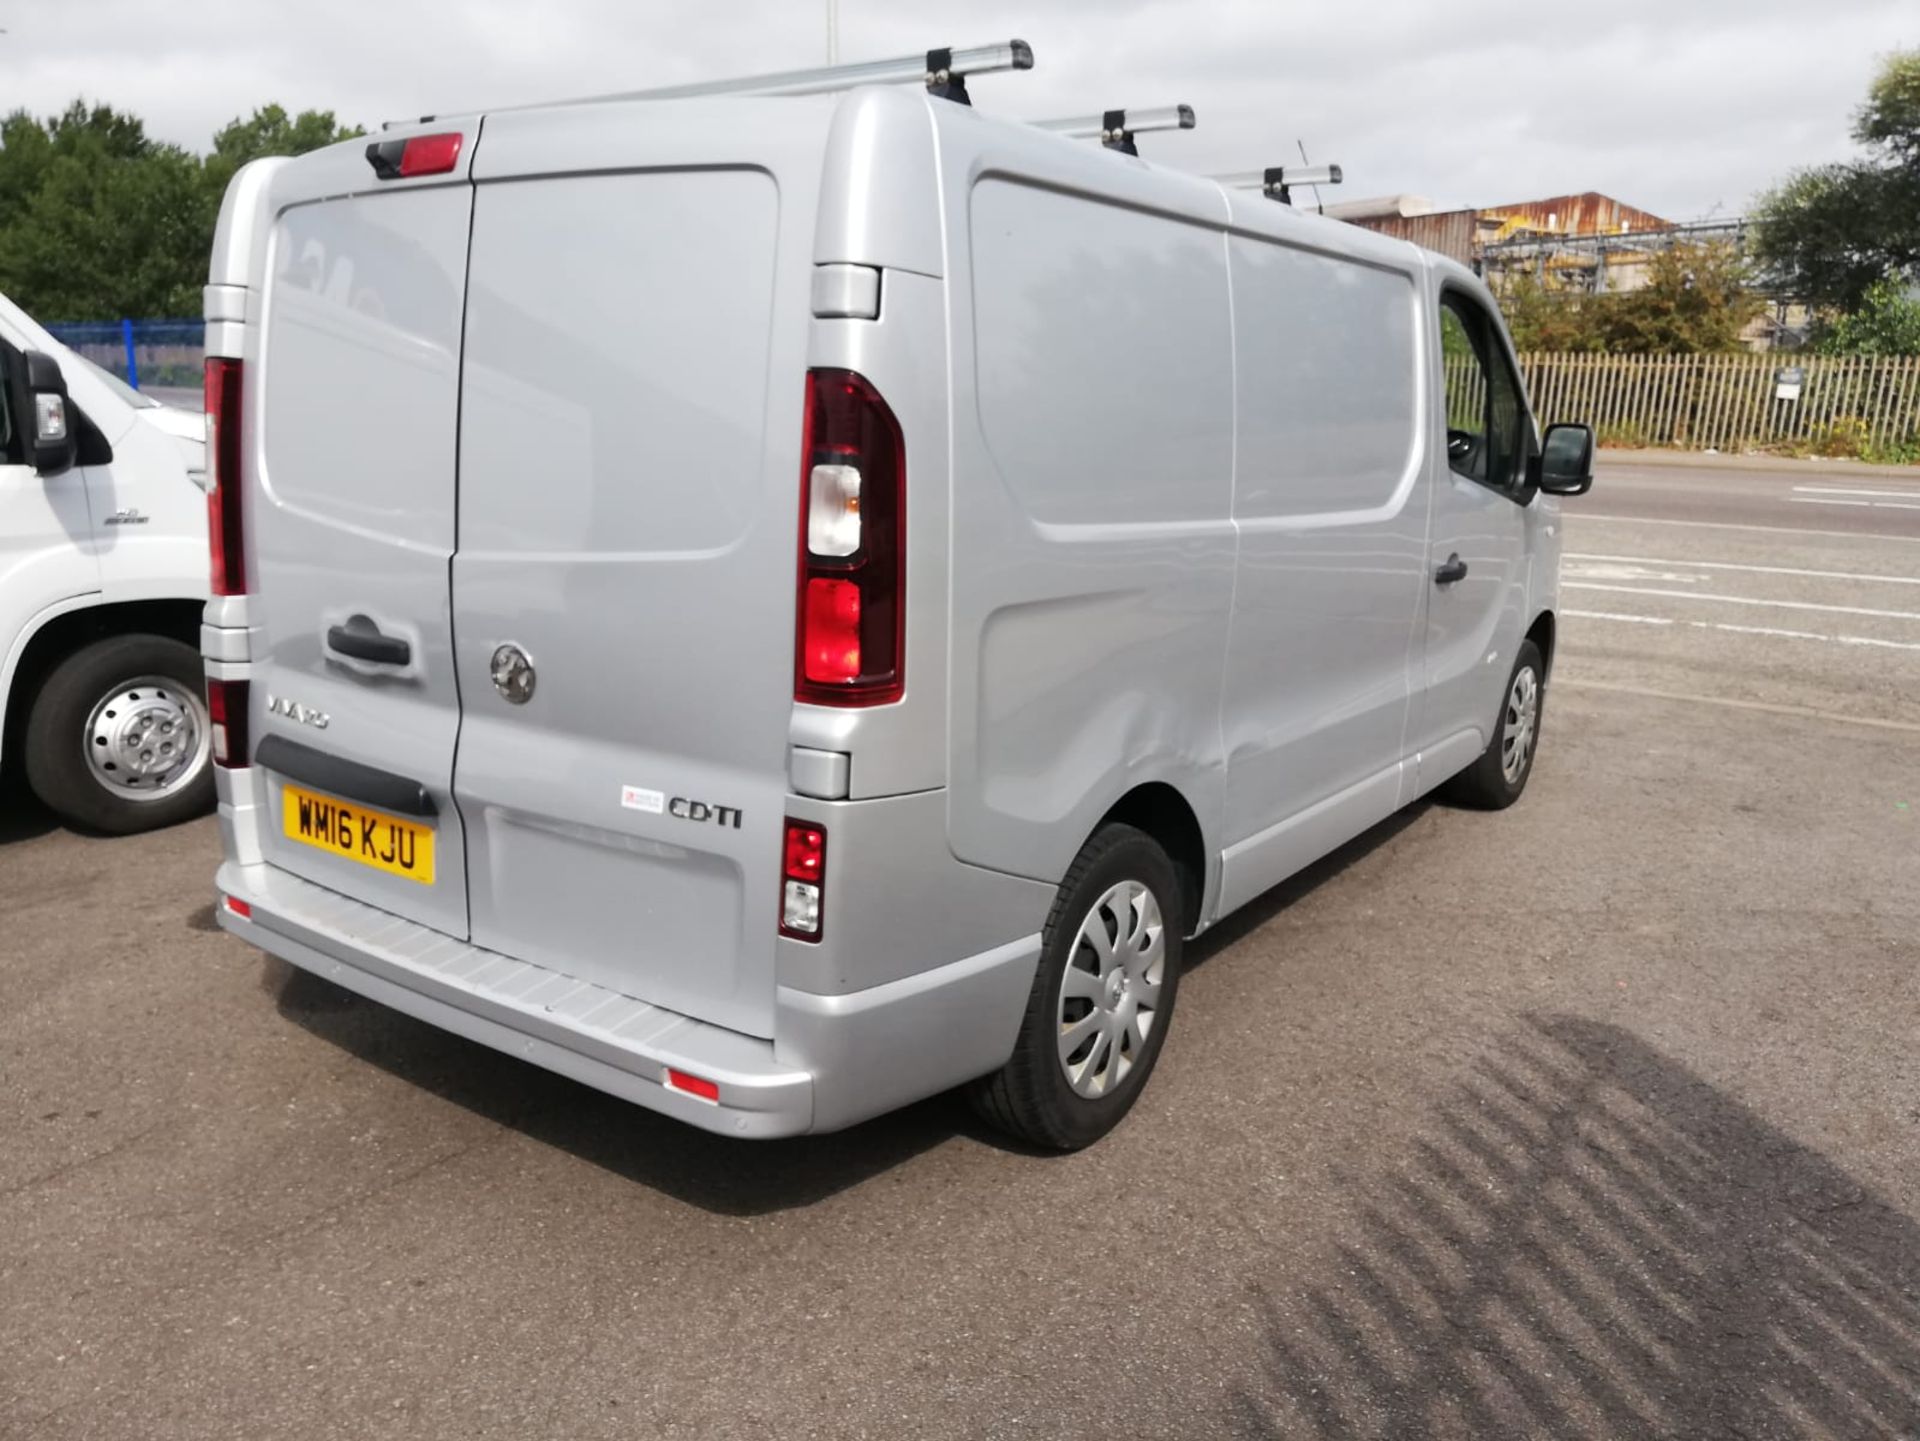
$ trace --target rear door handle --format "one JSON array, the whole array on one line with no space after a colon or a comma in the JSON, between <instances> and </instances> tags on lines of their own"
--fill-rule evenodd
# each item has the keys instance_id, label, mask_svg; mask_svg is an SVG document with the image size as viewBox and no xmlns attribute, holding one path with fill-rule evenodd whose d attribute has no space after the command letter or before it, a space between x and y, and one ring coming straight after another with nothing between
<instances>
[{"instance_id":1,"label":"rear door handle","mask_svg":"<svg viewBox=\"0 0 1920 1441\"><path fill-rule=\"evenodd\" d=\"M1436 569L1434 576L1435 584L1448 585L1464 579L1468 573L1468 566L1456 552L1449 556L1447 561Z\"/></svg>"},{"instance_id":2,"label":"rear door handle","mask_svg":"<svg viewBox=\"0 0 1920 1441\"><path fill-rule=\"evenodd\" d=\"M375 621L365 615L355 614L342 624L330 627L325 635L328 647L340 655L375 664L405 666L410 662L411 652L410 643L404 638L384 635Z\"/></svg>"}]
</instances>

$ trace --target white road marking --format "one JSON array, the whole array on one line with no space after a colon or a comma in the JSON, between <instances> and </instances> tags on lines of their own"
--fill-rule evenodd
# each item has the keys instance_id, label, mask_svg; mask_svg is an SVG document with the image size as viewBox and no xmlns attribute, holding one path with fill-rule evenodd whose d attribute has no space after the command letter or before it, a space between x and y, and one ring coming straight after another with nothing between
<instances>
[{"instance_id":1,"label":"white road marking","mask_svg":"<svg viewBox=\"0 0 1920 1441\"><path fill-rule=\"evenodd\" d=\"M1853 541L1882 541L1920 544L1920 536L1911 536L1864 530L1846 531L1739 523L1705 522L1603 514L1582 510L1568 513L1570 519L1577 518L1577 523L1582 525L1591 522L1701 529L1727 530L1791 536L1831 538Z\"/></svg>"},{"instance_id":2,"label":"white road marking","mask_svg":"<svg viewBox=\"0 0 1920 1441\"><path fill-rule=\"evenodd\" d=\"M1786 498L1792 503L1873 508L1879 509L1920 510L1920 501L1844 499L1799 495Z\"/></svg>"},{"instance_id":3,"label":"white road marking","mask_svg":"<svg viewBox=\"0 0 1920 1441\"><path fill-rule=\"evenodd\" d=\"M1920 612L1912 612L1798 601L1772 600L1677 590L1635 587L1622 585L1574 581L1563 583L1563 589L1631 594L1662 598L1677 598L1709 603L1741 605L1801 610L1875 618L1920 621Z\"/></svg>"},{"instance_id":4,"label":"white road marking","mask_svg":"<svg viewBox=\"0 0 1920 1441\"><path fill-rule=\"evenodd\" d=\"M1629 614L1568 609L1561 612L1564 617L1661 626L1682 625L1692 628L1732 633L1815 641L1832 644L1914 651L1920 651L1920 642L1907 642L1848 635L1831 635L1788 629Z\"/></svg>"},{"instance_id":5,"label":"white road marking","mask_svg":"<svg viewBox=\"0 0 1920 1441\"><path fill-rule=\"evenodd\" d=\"M1920 490L1890 490L1879 488L1832 487L1811 485L1795 485L1792 490L1801 494L1841 496L1861 496L1875 499L1920 498Z\"/></svg>"},{"instance_id":6,"label":"white road marking","mask_svg":"<svg viewBox=\"0 0 1920 1441\"><path fill-rule=\"evenodd\" d=\"M1562 558L1568 561L1685 566L1694 569L1745 572L1822 579L1850 580L1877 583L1920 585L1920 576L1896 576L1880 574L1844 572L1734 563L1685 560L1673 558L1642 557L1566 552Z\"/></svg>"},{"instance_id":7,"label":"white road marking","mask_svg":"<svg viewBox=\"0 0 1920 1441\"><path fill-rule=\"evenodd\" d=\"M1920 724L1869 717L1808 707L1737 699L1699 694L1675 693L1649 688L1557 677L1553 684L1565 687L1686 703L1712 705L1776 715L1805 718L1881 729L1920 734Z\"/></svg>"},{"instance_id":8,"label":"white road marking","mask_svg":"<svg viewBox=\"0 0 1920 1441\"><path fill-rule=\"evenodd\" d=\"M1669 626L1676 623L1675 618L1621 613L1565 609L1560 612L1561 616L1566 617L1663 626Z\"/></svg>"},{"instance_id":9,"label":"white road marking","mask_svg":"<svg viewBox=\"0 0 1920 1441\"><path fill-rule=\"evenodd\" d=\"M1711 578L1704 575L1654 569L1644 565L1609 561L1590 562L1577 560L1570 556L1563 556L1569 562L1565 573L1590 580L1636 581L1687 584L1700 584L1709 582Z\"/></svg>"}]
</instances>

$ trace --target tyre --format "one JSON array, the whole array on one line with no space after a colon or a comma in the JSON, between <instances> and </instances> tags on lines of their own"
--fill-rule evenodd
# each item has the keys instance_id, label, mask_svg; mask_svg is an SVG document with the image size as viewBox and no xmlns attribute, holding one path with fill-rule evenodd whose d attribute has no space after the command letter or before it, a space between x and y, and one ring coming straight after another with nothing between
<instances>
[{"instance_id":1,"label":"tyre","mask_svg":"<svg viewBox=\"0 0 1920 1441\"><path fill-rule=\"evenodd\" d=\"M972 1084L968 1096L977 1112L993 1126L1036 1145L1062 1151L1083 1148L1107 1133L1126 1115L1149 1079L1171 1023L1182 961L1182 894L1174 867L1162 848L1138 828L1117 824L1105 826L1084 846L1061 886L1043 932L1042 952L1014 1053L1003 1069Z\"/></svg>"},{"instance_id":2,"label":"tyre","mask_svg":"<svg viewBox=\"0 0 1920 1441\"><path fill-rule=\"evenodd\" d=\"M210 728L200 656L191 647L166 637L140 633L97 640L62 661L45 680L31 705L25 730L25 768L29 785L42 802L67 822L106 833L127 834L177 823L210 809L214 798Z\"/></svg>"},{"instance_id":3,"label":"tyre","mask_svg":"<svg viewBox=\"0 0 1920 1441\"><path fill-rule=\"evenodd\" d=\"M1545 668L1540 652L1532 640L1523 640L1502 696L1497 723L1490 744L1477 761L1448 781L1440 790L1441 798L1453 804L1488 810L1503 809L1518 800L1526 786L1537 749L1544 704Z\"/></svg>"}]
</instances>

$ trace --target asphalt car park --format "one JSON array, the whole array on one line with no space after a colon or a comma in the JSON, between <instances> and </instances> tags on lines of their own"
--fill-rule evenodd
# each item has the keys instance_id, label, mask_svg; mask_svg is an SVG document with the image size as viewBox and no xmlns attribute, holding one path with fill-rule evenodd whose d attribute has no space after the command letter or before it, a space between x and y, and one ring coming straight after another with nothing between
<instances>
[{"instance_id":1,"label":"asphalt car park","mask_svg":"<svg viewBox=\"0 0 1920 1441\"><path fill-rule=\"evenodd\" d=\"M1904 1436L1920 1421L1920 482L1840 470L1648 467L1613 461L1567 514L1563 624L1538 767L1523 802L1500 816L1417 805L1287 884L1194 946L1168 1051L1133 1117L1090 1151L1058 1158L1009 1149L944 1097L836 1136L749 1146L692 1131L349 996L216 933L209 908L218 841L211 823L113 841L64 832L9 793L0 839L0 1434L43 1436L582 1436L1211 1435Z\"/></svg>"}]
</instances>

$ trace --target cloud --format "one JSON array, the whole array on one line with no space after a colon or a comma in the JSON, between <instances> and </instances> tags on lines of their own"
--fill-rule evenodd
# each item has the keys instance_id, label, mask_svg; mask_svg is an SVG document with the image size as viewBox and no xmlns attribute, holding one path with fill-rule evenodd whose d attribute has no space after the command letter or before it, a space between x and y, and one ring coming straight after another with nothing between
<instances>
[{"instance_id":1,"label":"cloud","mask_svg":"<svg viewBox=\"0 0 1920 1441\"><path fill-rule=\"evenodd\" d=\"M1199 111L1199 130L1142 141L1152 158L1206 172L1286 162L1303 140L1314 160L1342 163L1349 197L1413 191L1446 204L1488 204L1593 188L1673 218L1737 211L1791 169L1848 154L1847 127L1881 53L1920 41L1910 0L1618 0L1582 5L1493 0L1365 0L1343 5L1222 0L1044 0L1030 4L839 0L842 57L863 58L1020 35L1035 45L1036 71L975 82L977 104L1023 118L1184 101ZM79 95L139 114L157 136L202 150L218 126L267 102L326 109L359 123L822 63L826 0L544 0L328 0L206 0L170 7L139 0L0 1L0 104L51 113Z\"/></svg>"}]
</instances>

